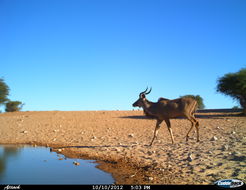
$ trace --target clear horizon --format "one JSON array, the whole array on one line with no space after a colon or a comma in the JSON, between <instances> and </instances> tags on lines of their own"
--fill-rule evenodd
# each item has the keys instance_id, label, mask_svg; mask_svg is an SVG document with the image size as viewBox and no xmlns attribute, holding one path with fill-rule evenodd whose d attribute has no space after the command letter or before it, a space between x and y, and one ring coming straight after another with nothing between
<instances>
[{"instance_id":1,"label":"clear horizon","mask_svg":"<svg viewBox=\"0 0 246 190\"><path fill-rule=\"evenodd\" d=\"M236 72L246 67L246 1L240 0L209 0L205 1L185 0L162 1L158 0L121 0L117 1L109 0L61 0L31 0L14 1L0 0L0 63L1 69L0 76L10 88L10 99L24 102L23 111L48 111L57 110L61 111L126 110L133 110L132 103L136 101L140 92L151 86L153 91L146 98L154 102L160 97L174 99L180 96L189 94L201 96L207 109L224 108L230 108L240 105L231 98L216 92L217 79L230 72ZM4 110L2 105L0 110Z\"/></svg>"}]
</instances>

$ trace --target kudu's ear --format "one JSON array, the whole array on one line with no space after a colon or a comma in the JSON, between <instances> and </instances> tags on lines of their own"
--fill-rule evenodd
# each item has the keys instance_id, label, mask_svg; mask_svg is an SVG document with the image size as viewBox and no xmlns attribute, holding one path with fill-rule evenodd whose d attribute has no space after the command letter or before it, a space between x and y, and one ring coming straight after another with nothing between
<instances>
[{"instance_id":1,"label":"kudu's ear","mask_svg":"<svg viewBox=\"0 0 246 190\"><path fill-rule=\"evenodd\" d=\"M146 98L145 94L141 94L141 98Z\"/></svg>"}]
</instances>

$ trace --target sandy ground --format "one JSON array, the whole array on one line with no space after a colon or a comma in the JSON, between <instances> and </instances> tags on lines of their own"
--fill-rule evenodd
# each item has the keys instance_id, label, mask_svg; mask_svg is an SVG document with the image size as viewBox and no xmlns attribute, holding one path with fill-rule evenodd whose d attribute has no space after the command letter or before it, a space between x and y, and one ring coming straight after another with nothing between
<instances>
[{"instance_id":1,"label":"sandy ground","mask_svg":"<svg viewBox=\"0 0 246 190\"><path fill-rule=\"evenodd\" d=\"M196 114L200 123L200 142L196 143L196 134L192 131L188 142L185 141L185 136L190 126L190 121L183 119L175 119L171 120L175 142L172 146L171 141L167 128L163 122L157 138L151 147L148 146L152 138L155 125L155 120L145 118L142 111L73 111L69 112L57 111L52 111L48 112L27 112L5 113L0 114L0 144L25 144L40 145L52 147L53 151L60 152L69 157L97 159L101 163L103 163L98 167L113 174L117 184L212 184L216 181L222 179L237 179L245 181L246 177L246 117L239 117L231 114L219 113L200 113Z\"/></svg>"}]
</instances>

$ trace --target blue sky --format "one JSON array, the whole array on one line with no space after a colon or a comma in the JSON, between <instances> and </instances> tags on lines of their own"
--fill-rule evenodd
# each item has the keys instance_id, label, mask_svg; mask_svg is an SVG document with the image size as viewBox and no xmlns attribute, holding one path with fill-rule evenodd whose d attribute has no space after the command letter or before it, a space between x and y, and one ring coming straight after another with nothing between
<instances>
[{"instance_id":1,"label":"blue sky","mask_svg":"<svg viewBox=\"0 0 246 190\"><path fill-rule=\"evenodd\" d=\"M230 98L216 92L217 78L229 72L235 72L246 66L246 0L240 0L0 0L0 75L10 87L10 100L19 100L25 103L24 110L132 110L132 104L138 97L139 93L148 86L153 88L147 99L155 101L160 97L173 99L186 94L201 95L207 108L229 108L238 104Z\"/></svg>"}]
</instances>

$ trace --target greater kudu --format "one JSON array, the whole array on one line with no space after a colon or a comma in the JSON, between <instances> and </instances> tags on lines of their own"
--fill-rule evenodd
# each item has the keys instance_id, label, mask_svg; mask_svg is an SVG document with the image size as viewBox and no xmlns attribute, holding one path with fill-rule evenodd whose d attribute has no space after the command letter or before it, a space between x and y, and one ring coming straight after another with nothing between
<instances>
[{"instance_id":1,"label":"greater kudu","mask_svg":"<svg viewBox=\"0 0 246 190\"><path fill-rule=\"evenodd\" d=\"M153 138L150 144L150 146L151 146L158 133L158 131L163 120L165 121L171 136L172 143L174 143L173 133L172 132L170 120L171 118L184 117L188 119L191 123L191 127L188 132L186 136L186 141L188 141L190 131L192 130L194 126L196 127L197 135L197 142L199 142L199 123L194 116L194 113L197 106L197 103L195 99L189 97L185 97L172 100L161 98L155 103L150 101L146 99L146 95L150 93L152 89L151 88L148 92L148 87L145 91L140 93L139 95L139 99L134 103L133 104L134 107L141 107L143 108L145 112L154 117L157 121L155 129Z\"/></svg>"}]
</instances>

